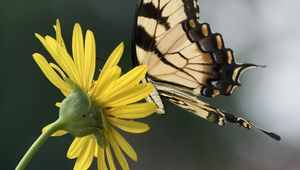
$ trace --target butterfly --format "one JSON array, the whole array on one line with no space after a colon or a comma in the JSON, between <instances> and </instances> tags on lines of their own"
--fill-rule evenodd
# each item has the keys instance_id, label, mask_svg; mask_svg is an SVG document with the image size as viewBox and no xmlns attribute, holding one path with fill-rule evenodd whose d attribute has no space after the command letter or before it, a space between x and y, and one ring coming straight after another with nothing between
<instances>
[{"instance_id":1,"label":"butterfly","mask_svg":"<svg viewBox=\"0 0 300 170\"><path fill-rule=\"evenodd\" d=\"M209 24L199 22L199 8L197 0L140 0L137 6L133 36L132 50L133 56L133 63L136 65L144 64L148 66L148 70L147 75L143 82L150 82L154 84L155 90L146 100L154 103L158 106L157 114L165 114L164 107L161 98L165 98L179 107L209 121L222 126L227 122L233 123L248 129L254 127L276 140L280 140L280 136L272 132L268 131L256 126L248 120L234 115L214 107L200 100L200 96L205 97L213 97L219 95L229 96L237 86L240 86L239 77L245 69L259 66L252 64L236 64L232 49L225 47L223 39L221 34L212 32Z\"/></svg>"}]
</instances>

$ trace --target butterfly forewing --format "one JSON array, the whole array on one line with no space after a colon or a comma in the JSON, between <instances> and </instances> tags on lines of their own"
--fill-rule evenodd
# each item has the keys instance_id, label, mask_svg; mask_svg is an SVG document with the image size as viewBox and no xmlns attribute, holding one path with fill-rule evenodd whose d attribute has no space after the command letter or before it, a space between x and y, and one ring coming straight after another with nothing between
<instances>
[{"instance_id":1,"label":"butterfly forewing","mask_svg":"<svg viewBox=\"0 0 300 170\"><path fill-rule=\"evenodd\" d=\"M212 34L209 26L206 22L201 24L197 21L199 8L196 1L190 0L174 0L162 1L156 0L154 1L142 1L137 12L136 25L134 41L135 41L134 48L138 64L146 64L149 68L148 75L158 81L176 83L184 88L187 88L194 92L194 94L209 97L215 96L219 94L224 95L230 95L235 86L239 85L238 78L240 74L249 65L237 65L234 60L232 51L225 48L221 34ZM174 19L172 16L176 16Z\"/></svg>"}]
</instances>

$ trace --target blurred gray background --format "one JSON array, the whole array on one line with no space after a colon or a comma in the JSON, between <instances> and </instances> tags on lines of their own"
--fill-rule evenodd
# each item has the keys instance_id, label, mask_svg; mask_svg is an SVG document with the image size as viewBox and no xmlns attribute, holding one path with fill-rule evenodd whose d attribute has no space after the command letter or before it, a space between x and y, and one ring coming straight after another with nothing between
<instances>
[{"instance_id":1,"label":"blurred gray background","mask_svg":"<svg viewBox=\"0 0 300 170\"><path fill-rule=\"evenodd\" d=\"M236 113L253 121L259 126L275 131L282 136L282 141L277 142L255 130L248 131L230 124L225 127L219 127L188 113L165 101L167 115L163 117L155 115L144 120L150 124L152 128L148 133L137 135L125 134L126 138L135 148L138 153L139 159L137 163L129 160L131 168L135 170L200 170L253 170L300 170L300 144L299 103L300 95L299 88L300 58L299 54L300 44L299 18L300 12L300 1L294 0L200 0L201 21L209 23L214 31L222 33L227 47L234 49L236 61L267 65L267 68L260 68L247 71L241 77L242 86L234 91L233 95L229 97L217 97L208 101L213 105L232 113ZM61 21L65 40L70 47L71 33L75 22L79 22L84 29L90 28L95 34L97 43L97 56L105 60L108 55L119 42L124 41L126 48L121 64L125 72L131 68L130 49L132 25L136 0L87 0L83 1L63 0L42 1L38 0L0 0L0 64L1 81L0 86L0 142L1 152L0 157L1 169L13 169L29 147L39 135L42 127L57 118L58 111L54 103L63 99L62 95L55 87L50 84L34 62L31 56L35 51L49 56L39 41L34 37L34 33L54 35L52 26L57 18ZM29 164L28 169L72 169L75 161L66 159L66 152L73 139L70 135L57 138L51 138L41 149ZM104 64L100 60L98 69ZM96 169L95 161L91 169Z\"/></svg>"}]
</instances>

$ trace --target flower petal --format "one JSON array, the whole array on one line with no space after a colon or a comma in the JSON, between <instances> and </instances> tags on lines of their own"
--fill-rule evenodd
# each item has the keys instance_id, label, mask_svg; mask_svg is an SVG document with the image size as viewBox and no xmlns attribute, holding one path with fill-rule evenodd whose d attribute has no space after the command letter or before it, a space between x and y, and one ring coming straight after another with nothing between
<instances>
[{"instance_id":1,"label":"flower petal","mask_svg":"<svg viewBox=\"0 0 300 170\"><path fill-rule=\"evenodd\" d=\"M102 147L98 146L98 154L97 158L98 156L97 160L98 170L108 170L105 160L105 158L104 149Z\"/></svg>"},{"instance_id":2,"label":"flower petal","mask_svg":"<svg viewBox=\"0 0 300 170\"><path fill-rule=\"evenodd\" d=\"M110 170L116 170L115 164L113 159L110 147L108 143L108 141L105 149L108 165L109 163Z\"/></svg>"},{"instance_id":3,"label":"flower petal","mask_svg":"<svg viewBox=\"0 0 300 170\"><path fill-rule=\"evenodd\" d=\"M109 57L102 69L101 74L106 74L106 70L107 72L108 68L110 68L117 65L118 63L119 62L124 50L124 44L122 41L114 50Z\"/></svg>"},{"instance_id":4,"label":"flower petal","mask_svg":"<svg viewBox=\"0 0 300 170\"><path fill-rule=\"evenodd\" d=\"M93 90L92 94L96 100L101 100L101 97L104 91L109 90L109 88L110 84L118 79L121 73L121 68L117 66L113 66L113 67L108 69L107 73L103 75L100 74L97 81L96 80L95 86ZM100 77L101 76L103 77Z\"/></svg>"},{"instance_id":5,"label":"flower petal","mask_svg":"<svg viewBox=\"0 0 300 170\"><path fill-rule=\"evenodd\" d=\"M96 157L97 159L98 155L98 151L99 149L97 141L96 142L96 146L94 150L94 157Z\"/></svg>"},{"instance_id":6,"label":"flower petal","mask_svg":"<svg viewBox=\"0 0 300 170\"><path fill-rule=\"evenodd\" d=\"M86 34L85 42L85 46L84 67L85 73L83 78L85 78L84 83L85 81L85 86L83 86L87 89L90 87L88 87L92 82L95 70L96 60L96 50L95 39L93 33L89 29Z\"/></svg>"},{"instance_id":7,"label":"flower petal","mask_svg":"<svg viewBox=\"0 0 300 170\"><path fill-rule=\"evenodd\" d=\"M44 46L46 49L50 54L59 66L69 75L71 71L67 66L65 62L64 62L62 57L58 56L57 48L52 45L52 46L48 43L49 39L48 41L40 35L39 34L35 34L35 35L40 41ZM54 41L56 41L55 39Z\"/></svg>"},{"instance_id":8,"label":"flower petal","mask_svg":"<svg viewBox=\"0 0 300 170\"><path fill-rule=\"evenodd\" d=\"M147 71L147 66L145 65L141 65L139 66L138 66L133 69L118 79L116 82L112 83L112 88L104 94L103 93L103 98L107 97L107 96L112 94L116 95L136 85L144 78Z\"/></svg>"},{"instance_id":9,"label":"flower petal","mask_svg":"<svg viewBox=\"0 0 300 170\"><path fill-rule=\"evenodd\" d=\"M72 50L74 61L75 64L79 72L79 76L81 81L82 86L84 84L82 78L83 80L84 70L84 58L83 60L84 54L84 43L83 39L82 30L79 24L77 23L76 23L73 30L72 43Z\"/></svg>"},{"instance_id":10,"label":"flower petal","mask_svg":"<svg viewBox=\"0 0 300 170\"><path fill-rule=\"evenodd\" d=\"M33 57L36 62L42 71L50 82L58 88L64 92L68 94L70 91L70 89L66 84L57 74L52 68L46 60L41 54L36 53L32 55L34 56Z\"/></svg>"},{"instance_id":11,"label":"flower petal","mask_svg":"<svg viewBox=\"0 0 300 170\"><path fill-rule=\"evenodd\" d=\"M110 96L102 100L103 105L106 107L113 107L122 106L133 103L145 98L147 96L152 92L154 88L152 84L148 83L144 83L146 84L140 84L134 87L129 88L121 93L118 93L120 94Z\"/></svg>"},{"instance_id":12,"label":"flower petal","mask_svg":"<svg viewBox=\"0 0 300 170\"><path fill-rule=\"evenodd\" d=\"M56 26L54 26L56 33L56 40L58 43L59 44L64 48L65 48L65 44L63 38L62 37L61 26L59 21L57 18L56 22Z\"/></svg>"},{"instance_id":13,"label":"flower petal","mask_svg":"<svg viewBox=\"0 0 300 170\"><path fill-rule=\"evenodd\" d=\"M67 155L68 158L71 159L77 158L80 154L84 144L86 143L87 139L86 137L78 138L77 136L73 141L71 145L68 150Z\"/></svg>"},{"instance_id":14,"label":"flower petal","mask_svg":"<svg viewBox=\"0 0 300 170\"><path fill-rule=\"evenodd\" d=\"M158 109L154 103L137 103L135 104L127 105L123 106L115 107L109 110L105 111L105 114L111 115L118 118L129 119L135 119L142 118L146 117L150 115Z\"/></svg>"},{"instance_id":15,"label":"flower petal","mask_svg":"<svg viewBox=\"0 0 300 170\"><path fill-rule=\"evenodd\" d=\"M48 64L55 70L59 73L62 78L66 78L66 76L62 70L55 64L53 63Z\"/></svg>"},{"instance_id":16,"label":"flower petal","mask_svg":"<svg viewBox=\"0 0 300 170\"><path fill-rule=\"evenodd\" d=\"M137 155L135 151L132 146L128 143L124 137L119 134L121 133L118 133L115 129L111 128L111 131L112 135L117 143L122 149L132 160L137 161Z\"/></svg>"},{"instance_id":17,"label":"flower petal","mask_svg":"<svg viewBox=\"0 0 300 170\"><path fill-rule=\"evenodd\" d=\"M97 144L96 145L96 140L90 135L91 136L86 136L87 140L83 146L83 147L80 154L75 163L74 170L79 170L88 169L90 166L92 162L94 154L94 149Z\"/></svg>"},{"instance_id":18,"label":"flower petal","mask_svg":"<svg viewBox=\"0 0 300 170\"><path fill-rule=\"evenodd\" d=\"M47 50L51 55L56 62L70 78L78 84L82 85L81 84L79 77L79 72L71 57L68 53L66 49L59 44L58 43L56 40L49 36L46 36L45 39L38 34L35 34L36 36L41 42Z\"/></svg>"},{"instance_id":19,"label":"flower petal","mask_svg":"<svg viewBox=\"0 0 300 170\"><path fill-rule=\"evenodd\" d=\"M98 100L101 98L100 94L103 94L105 90L101 88L104 84L106 86L104 87L109 87L109 84L105 84L105 82L107 82L111 83L111 81L106 81L108 80L107 77L110 77L112 69L116 67L118 67L117 64L119 61L121 57L124 50L124 45L123 43L119 44L111 54L107 61L106 62L98 77L96 85L93 92L94 96L97 96ZM119 79L121 72L121 68L118 77ZM101 92L99 91L100 89L101 91ZM111 80L110 78L109 80Z\"/></svg>"},{"instance_id":20,"label":"flower petal","mask_svg":"<svg viewBox=\"0 0 300 170\"><path fill-rule=\"evenodd\" d=\"M67 132L63 130L59 130L57 131L50 136L56 136L54 137L58 136L62 136L68 133L69 132ZM42 132L46 131L48 127L49 128L52 124L52 123L46 126L42 129Z\"/></svg>"},{"instance_id":21,"label":"flower petal","mask_svg":"<svg viewBox=\"0 0 300 170\"><path fill-rule=\"evenodd\" d=\"M115 140L111 135L110 133L108 136L109 143L111 144L111 145L114 151L115 155L123 170L128 170L129 168L128 164L120 148Z\"/></svg>"},{"instance_id":22,"label":"flower petal","mask_svg":"<svg viewBox=\"0 0 300 170\"><path fill-rule=\"evenodd\" d=\"M150 128L147 124L139 122L124 120L116 118L110 117L108 117L110 123L122 130L133 133L142 133L148 131Z\"/></svg>"}]
</instances>

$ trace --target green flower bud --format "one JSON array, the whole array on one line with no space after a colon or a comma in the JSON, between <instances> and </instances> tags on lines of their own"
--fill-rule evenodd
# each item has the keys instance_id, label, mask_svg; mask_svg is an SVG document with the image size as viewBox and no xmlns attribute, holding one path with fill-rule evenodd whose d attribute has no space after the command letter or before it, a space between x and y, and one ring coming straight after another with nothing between
<instances>
[{"instance_id":1,"label":"green flower bud","mask_svg":"<svg viewBox=\"0 0 300 170\"><path fill-rule=\"evenodd\" d=\"M65 79L66 83L70 86L73 91L71 94L64 99L61 105L59 113L59 118L63 125L62 129L66 131L72 135L76 137L81 137L92 134L99 134L97 137L101 142L102 135L99 133L104 129L103 122L102 111L101 106L94 104L91 100L87 93L81 89L78 85L69 79Z\"/></svg>"}]
</instances>

